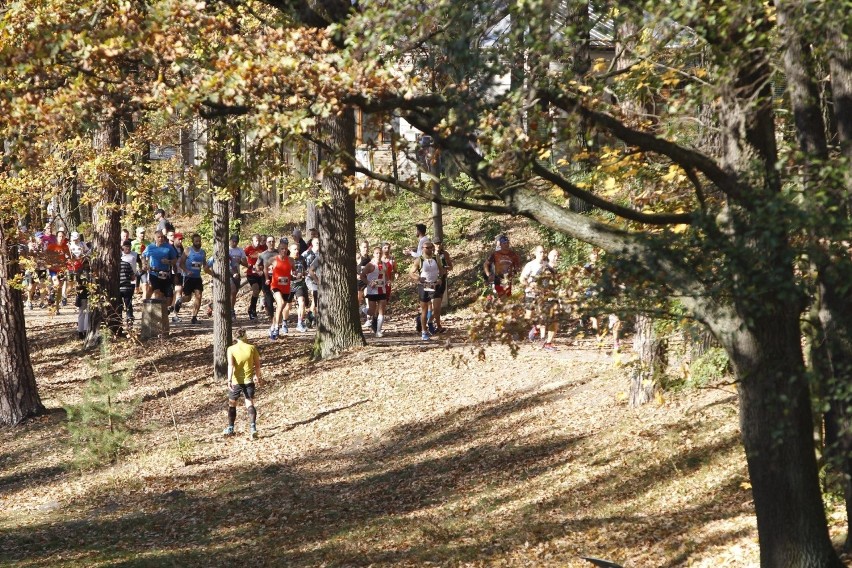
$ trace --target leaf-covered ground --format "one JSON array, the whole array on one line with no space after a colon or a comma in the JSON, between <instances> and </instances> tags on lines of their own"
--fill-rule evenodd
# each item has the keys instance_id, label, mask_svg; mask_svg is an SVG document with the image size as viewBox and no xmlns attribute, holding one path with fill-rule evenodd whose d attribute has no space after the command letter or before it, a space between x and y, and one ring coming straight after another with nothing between
<instances>
[{"instance_id":1,"label":"leaf-covered ground","mask_svg":"<svg viewBox=\"0 0 852 568\"><path fill-rule=\"evenodd\" d=\"M476 360L462 343L462 316L447 319L454 330L445 340L422 344L409 329L408 317L394 314L384 338L340 359L313 364L305 357L313 334L291 335L275 344L264 338L264 325L252 329L262 354L268 384L258 394L260 440L252 442L243 435L224 440L219 434L226 421L224 387L212 381L210 320L176 326L168 342L115 342L118 361L136 361L130 396L142 397L133 449L114 466L83 472L72 470L61 404L76 400L90 371L67 314L54 319L31 317L29 331L38 380L49 413L18 428L0 430L0 562L16 566L230 566L586 566L579 555L608 558L630 566L748 566L757 564L756 530L737 425L735 396L722 388L665 395L665 399L635 411L626 405L624 371L590 339L562 345L556 354L525 345L514 360L504 348L491 349L485 362ZM240 408L238 431L245 430L245 412Z\"/></svg>"}]
</instances>

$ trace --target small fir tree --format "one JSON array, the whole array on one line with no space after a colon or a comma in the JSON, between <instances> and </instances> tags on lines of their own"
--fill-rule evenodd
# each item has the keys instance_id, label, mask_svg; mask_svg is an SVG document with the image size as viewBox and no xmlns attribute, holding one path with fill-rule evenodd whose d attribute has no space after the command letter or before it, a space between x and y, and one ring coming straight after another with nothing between
<instances>
[{"instance_id":1,"label":"small fir tree","mask_svg":"<svg viewBox=\"0 0 852 568\"><path fill-rule=\"evenodd\" d=\"M83 392L83 397L81 403L65 406L67 414L67 427L70 434L75 457L74 462L79 468L88 468L115 461L121 450L127 447L132 431L127 423L140 402L136 399L130 400L119 400L120 395L128 386L128 379L133 367L116 371L110 349L110 342L105 333L101 348L101 357L96 361L89 359L89 364L97 370L97 376L89 380Z\"/></svg>"}]
</instances>

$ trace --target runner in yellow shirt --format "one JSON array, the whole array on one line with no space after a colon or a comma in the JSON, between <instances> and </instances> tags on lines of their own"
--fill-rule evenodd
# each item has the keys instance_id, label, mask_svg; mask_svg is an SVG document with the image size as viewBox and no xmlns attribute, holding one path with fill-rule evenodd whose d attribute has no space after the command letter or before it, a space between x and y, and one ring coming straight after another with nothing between
<instances>
[{"instance_id":1,"label":"runner in yellow shirt","mask_svg":"<svg viewBox=\"0 0 852 568\"><path fill-rule=\"evenodd\" d=\"M241 328L236 332L237 342L227 349L228 369L228 383L227 387L229 404L228 409L228 426L222 434L229 436L234 434L234 424L237 412L237 402L241 394L243 394L250 424L249 434L252 439L257 439L258 435L256 427L256 410L253 402L256 386L261 386L261 365L259 353L255 346L248 343L246 330Z\"/></svg>"}]
</instances>

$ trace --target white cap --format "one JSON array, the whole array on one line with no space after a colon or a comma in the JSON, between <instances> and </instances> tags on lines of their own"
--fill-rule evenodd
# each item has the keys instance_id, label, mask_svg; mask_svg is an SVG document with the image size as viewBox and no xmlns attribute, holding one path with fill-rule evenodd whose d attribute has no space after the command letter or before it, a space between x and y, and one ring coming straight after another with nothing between
<instances>
[{"instance_id":1,"label":"white cap","mask_svg":"<svg viewBox=\"0 0 852 568\"><path fill-rule=\"evenodd\" d=\"M80 238L80 236L78 232L77 231L73 231L72 233L71 231L70 238L72 240L76 240Z\"/></svg>"}]
</instances>

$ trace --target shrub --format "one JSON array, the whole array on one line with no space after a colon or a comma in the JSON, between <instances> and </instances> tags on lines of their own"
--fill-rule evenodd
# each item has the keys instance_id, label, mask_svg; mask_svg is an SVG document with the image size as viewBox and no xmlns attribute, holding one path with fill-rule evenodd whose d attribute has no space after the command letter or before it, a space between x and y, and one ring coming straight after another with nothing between
<instances>
[{"instance_id":1,"label":"shrub","mask_svg":"<svg viewBox=\"0 0 852 568\"><path fill-rule=\"evenodd\" d=\"M95 363L90 359L88 364L97 369L97 376L89 380L83 391L83 398L80 403L64 406L67 413L67 428L71 436L70 442L74 452L74 462L77 467L88 468L115 461L122 449L127 448L132 432L127 423L138 405L138 400L124 401L119 400L121 393L126 390L131 369L116 371L109 349L109 338L105 333L101 348L101 358Z\"/></svg>"}]
</instances>

